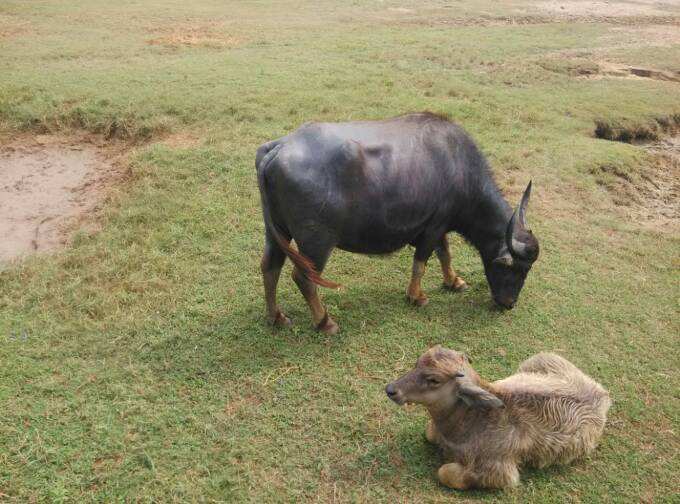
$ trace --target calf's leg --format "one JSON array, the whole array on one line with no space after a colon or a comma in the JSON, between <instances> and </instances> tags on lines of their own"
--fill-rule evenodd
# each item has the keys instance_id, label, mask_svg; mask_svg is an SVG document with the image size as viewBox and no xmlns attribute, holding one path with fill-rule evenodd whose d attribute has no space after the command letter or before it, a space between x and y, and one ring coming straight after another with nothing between
<instances>
[{"instance_id":1,"label":"calf's leg","mask_svg":"<svg viewBox=\"0 0 680 504\"><path fill-rule=\"evenodd\" d=\"M433 444L438 444L438 433L435 426L431 418L427 425L425 434L427 441Z\"/></svg>"},{"instance_id":2,"label":"calf's leg","mask_svg":"<svg viewBox=\"0 0 680 504\"><path fill-rule=\"evenodd\" d=\"M265 247L263 256L261 262L261 270L263 278L267 316L269 323L275 326L287 326L291 324L290 320L279 308L276 301L276 290L282 267L286 258L285 254L272 237L267 236L265 242Z\"/></svg>"},{"instance_id":3,"label":"calf's leg","mask_svg":"<svg viewBox=\"0 0 680 504\"><path fill-rule=\"evenodd\" d=\"M519 471L515 462L511 460L497 460L490 461L482 467L477 467L475 473L475 486L483 488L495 488L499 489L517 486L520 480Z\"/></svg>"},{"instance_id":4,"label":"calf's leg","mask_svg":"<svg viewBox=\"0 0 680 504\"><path fill-rule=\"evenodd\" d=\"M448 487L463 490L471 488L494 488L498 489L516 486L519 482L519 472L516 463L510 460L492 460L475 467L465 466L459 463L451 463L441 466L438 472L438 476L441 483Z\"/></svg>"},{"instance_id":5,"label":"calf's leg","mask_svg":"<svg viewBox=\"0 0 680 504\"><path fill-rule=\"evenodd\" d=\"M455 291L461 291L467 289L467 284L461 277L457 276L451 265L451 256L448 241L445 234L435 249L435 250L441 266L443 277L444 288Z\"/></svg>"},{"instance_id":6,"label":"calf's leg","mask_svg":"<svg viewBox=\"0 0 680 504\"><path fill-rule=\"evenodd\" d=\"M471 482L469 476L469 471L461 464L455 462L453 463L449 463L441 466L438 471L438 477L440 482L447 487L461 490L465 490L471 486Z\"/></svg>"}]
</instances>

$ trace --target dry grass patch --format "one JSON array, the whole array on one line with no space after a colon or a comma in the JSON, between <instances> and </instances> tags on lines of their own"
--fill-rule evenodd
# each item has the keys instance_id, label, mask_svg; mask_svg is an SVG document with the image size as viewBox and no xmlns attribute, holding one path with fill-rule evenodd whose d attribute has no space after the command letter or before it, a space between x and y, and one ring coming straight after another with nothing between
<instances>
[{"instance_id":1,"label":"dry grass patch","mask_svg":"<svg viewBox=\"0 0 680 504\"><path fill-rule=\"evenodd\" d=\"M177 25L164 27L154 27L148 30L151 33L155 34L155 37L147 40L148 45L158 45L171 48L186 47L203 47L219 49L224 48L233 48L242 45L243 40L239 37L223 33L223 25L219 23L196 23L192 24Z\"/></svg>"},{"instance_id":2,"label":"dry grass patch","mask_svg":"<svg viewBox=\"0 0 680 504\"><path fill-rule=\"evenodd\" d=\"M184 149L195 148L201 144L201 139L198 135L184 131L179 131L165 136L161 141L162 144L173 149Z\"/></svg>"},{"instance_id":3,"label":"dry grass patch","mask_svg":"<svg viewBox=\"0 0 680 504\"><path fill-rule=\"evenodd\" d=\"M0 40L9 38L25 34L29 32L29 24L27 21L19 20L11 16L0 14Z\"/></svg>"},{"instance_id":4,"label":"dry grass patch","mask_svg":"<svg viewBox=\"0 0 680 504\"><path fill-rule=\"evenodd\" d=\"M611 195L614 203L625 213L626 218L656 231L676 233L680 230L680 137L676 136L639 146L650 154L647 163L635 169L610 163L597 166L590 170L597 183L606 188Z\"/></svg>"}]
</instances>

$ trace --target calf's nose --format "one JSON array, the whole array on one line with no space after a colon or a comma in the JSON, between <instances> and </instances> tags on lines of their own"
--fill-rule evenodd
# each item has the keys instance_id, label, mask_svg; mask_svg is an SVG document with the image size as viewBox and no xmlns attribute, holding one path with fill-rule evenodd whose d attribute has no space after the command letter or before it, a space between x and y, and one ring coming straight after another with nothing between
<instances>
[{"instance_id":1,"label":"calf's nose","mask_svg":"<svg viewBox=\"0 0 680 504\"><path fill-rule=\"evenodd\" d=\"M391 383L386 386L385 391L388 397L392 398L397 392L396 387Z\"/></svg>"}]
</instances>

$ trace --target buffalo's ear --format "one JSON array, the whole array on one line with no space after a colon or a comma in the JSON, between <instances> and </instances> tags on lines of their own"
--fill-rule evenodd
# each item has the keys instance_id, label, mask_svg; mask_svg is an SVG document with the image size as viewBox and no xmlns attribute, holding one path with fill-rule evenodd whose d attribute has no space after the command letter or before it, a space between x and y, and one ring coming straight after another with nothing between
<instances>
[{"instance_id":1,"label":"buffalo's ear","mask_svg":"<svg viewBox=\"0 0 680 504\"><path fill-rule=\"evenodd\" d=\"M469 407L475 407L493 409L504 407L504 403L496 396L490 392L478 386L466 377L458 378L459 384L458 395Z\"/></svg>"}]
</instances>

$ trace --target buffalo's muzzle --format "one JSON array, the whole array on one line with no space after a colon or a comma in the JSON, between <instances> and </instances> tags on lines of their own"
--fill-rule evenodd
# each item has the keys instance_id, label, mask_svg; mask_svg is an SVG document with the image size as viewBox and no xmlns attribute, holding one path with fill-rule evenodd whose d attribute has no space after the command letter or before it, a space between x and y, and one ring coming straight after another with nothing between
<instances>
[{"instance_id":1,"label":"buffalo's muzzle","mask_svg":"<svg viewBox=\"0 0 680 504\"><path fill-rule=\"evenodd\" d=\"M516 300L511 298L494 298L494 301L501 307L508 310L513 308L516 302Z\"/></svg>"}]
</instances>

